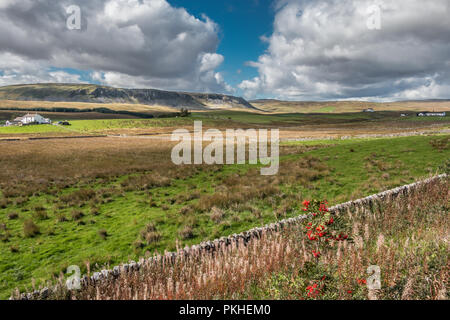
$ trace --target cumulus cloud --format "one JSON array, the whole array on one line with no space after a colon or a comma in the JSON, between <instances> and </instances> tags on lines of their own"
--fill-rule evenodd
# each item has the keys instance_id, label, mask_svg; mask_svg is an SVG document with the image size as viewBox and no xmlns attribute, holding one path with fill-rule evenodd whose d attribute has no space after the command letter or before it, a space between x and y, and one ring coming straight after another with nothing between
<instances>
[{"instance_id":1,"label":"cumulus cloud","mask_svg":"<svg viewBox=\"0 0 450 320\"><path fill-rule=\"evenodd\" d=\"M65 83L77 83L82 82L80 74L71 74L67 72L59 70L54 70L51 68L45 67L43 63L29 61L28 59L9 53L0 53L0 86L13 84L34 83L54 83L58 82Z\"/></svg>"},{"instance_id":2,"label":"cumulus cloud","mask_svg":"<svg viewBox=\"0 0 450 320\"><path fill-rule=\"evenodd\" d=\"M231 88L224 82L220 73L216 71L225 58L216 52L218 44L218 26L205 15L200 19L191 15L183 8L172 7L166 0L66 0L59 1L47 0L1 0L0 5L0 55L7 56L10 61L22 61L27 68L16 68L14 64L0 63L0 69L4 75L0 77L0 83L22 83L32 79L44 82L80 81L80 78L63 71L51 73L52 68L67 68L92 71L92 79L110 85L129 87L150 87L175 90L226 91ZM81 30L69 30L66 25L68 15L65 9L74 4L81 8Z\"/></svg>"},{"instance_id":3,"label":"cumulus cloud","mask_svg":"<svg viewBox=\"0 0 450 320\"><path fill-rule=\"evenodd\" d=\"M281 0L277 2L273 34L264 40L269 44L267 52L250 64L258 69L260 76L242 82L238 87L244 91L246 97L254 97L260 95L268 95L288 99L341 99L354 98L380 100L395 99L449 98L450 80L450 2L446 0L423 1L417 0L375 1L371 0ZM381 23L379 30L368 28L368 19L375 19L373 7L380 9Z\"/></svg>"}]
</instances>

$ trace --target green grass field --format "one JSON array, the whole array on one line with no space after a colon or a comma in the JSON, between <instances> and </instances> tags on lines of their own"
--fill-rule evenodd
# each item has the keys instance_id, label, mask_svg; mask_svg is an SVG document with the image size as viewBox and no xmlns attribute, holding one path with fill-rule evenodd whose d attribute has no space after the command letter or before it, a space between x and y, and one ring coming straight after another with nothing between
<instances>
[{"instance_id":1,"label":"green grass field","mask_svg":"<svg viewBox=\"0 0 450 320\"><path fill-rule=\"evenodd\" d=\"M143 129L147 128L168 127L180 126L192 123L191 119L181 118L167 118L163 119L123 119L101 120L81 120L71 121L70 129L73 130L84 133L101 132L106 130L125 129Z\"/></svg>"},{"instance_id":2,"label":"green grass field","mask_svg":"<svg viewBox=\"0 0 450 320\"><path fill-rule=\"evenodd\" d=\"M34 134L41 133L39 134L54 133L63 133L67 131L63 128L58 126L50 125L34 125L30 126L25 126L17 127L19 126L4 127L0 127L0 134Z\"/></svg>"},{"instance_id":3,"label":"green grass field","mask_svg":"<svg viewBox=\"0 0 450 320\"><path fill-rule=\"evenodd\" d=\"M394 129L398 126L404 126L409 124L413 127L417 126L434 124L445 127L450 127L450 117L400 117L398 112L359 113L350 113L336 114L326 110L320 110L325 113L311 114L292 113L280 114L264 114L236 111L194 112L190 118L166 118L144 119L106 119L84 120L70 120L71 127L64 127L49 125L26 126L20 127L0 127L0 135L34 134L45 135L51 133L58 133L99 134L113 131L134 129L141 130L163 127L175 127L192 126L194 121L203 121L204 124L220 128L226 126L230 127L267 126L283 128L284 127L296 127L300 129L304 126L326 126L330 127L337 126L347 126L349 130L356 128L362 129L367 125L388 131Z\"/></svg>"},{"instance_id":4,"label":"green grass field","mask_svg":"<svg viewBox=\"0 0 450 320\"><path fill-rule=\"evenodd\" d=\"M312 141L287 144L293 150L282 157L280 170L290 171L289 166L303 159L315 159L319 172L303 183L305 176L311 174L308 167L298 169L289 180L283 180L277 186L277 192L262 198L254 197L243 203L214 204L224 213L219 222L212 219L209 211L195 210L197 204L202 200L226 187L227 179L237 174L238 184L261 178L255 175L250 165L220 167L214 170L201 170L191 177L174 179L170 185L151 188L147 190L131 190L121 189L121 183L133 176L152 174L148 172L114 177L109 180L96 179L84 184L75 185L53 193L39 193L28 198L25 202L14 200L7 206L0 207L0 234L3 240L0 244L0 298L7 298L15 287L30 289L32 279L41 284L64 271L69 265L78 265L86 272L85 263L89 261L92 270L134 259L154 251L175 250L177 238L183 246L236 233L286 217L298 215L300 211L300 200L313 198L328 199L331 205L368 195L442 172L446 161L450 156L448 136L417 136L404 138L331 141ZM69 196L86 189L102 192L101 202L84 204L80 207L58 206L63 196ZM128 125L117 120L107 122L89 121L74 122L73 129L93 131L99 128ZM149 223L157 229L159 240L140 246L135 245L140 233ZM41 231L33 237L24 237L24 221L32 218ZM37 207L42 207L48 217L35 218ZM282 207L286 203L290 209L274 214L274 208ZM192 229L190 235L183 238L181 231L188 226ZM297 152L295 147L310 146L307 152ZM82 216L71 218L74 209L82 212ZM106 237L99 236L102 229L108 233ZM10 213L17 213L19 217L9 218ZM104 190L122 190L119 192L109 192ZM65 217L66 222L60 220L61 215ZM185 210L186 206L194 210ZM198 196L190 198L193 193ZM97 212L92 212L94 206Z\"/></svg>"},{"instance_id":5,"label":"green grass field","mask_svg":"<svg viewBox=\"0 0 450 320\"><path fill-rule=\"evenodd\" d=\"M95 120L74 120L70 121L71 126L41 125L35 125L16 127L17 126L5 127L0 127L0 134L32 134L61 133L74 132L82 134L90 134L101 133L109 130L124 129L140 129L162 127L170 127L192 123L192 120L180 118L164 118L162 119L111 119L103 120L99 119Z\"/></svg>"}]
</instances>

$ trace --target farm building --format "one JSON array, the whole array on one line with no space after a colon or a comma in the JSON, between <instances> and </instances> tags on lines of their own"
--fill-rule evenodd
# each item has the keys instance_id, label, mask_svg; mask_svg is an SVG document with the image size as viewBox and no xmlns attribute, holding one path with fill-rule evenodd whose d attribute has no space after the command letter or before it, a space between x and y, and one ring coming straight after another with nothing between
<instances>
[{"instance_id":1,"label":"farm building","mask_svg":"<svg viewBox=\"0 0 450 320\"><path fill-rule=\"evenodd\" d=\"M446 116L446 112L420 112L422 113L418 113L417 116L420 117L434 116L435 117L444 117Z\"/></svg>"},{"instance_id":2,"label":"farm building","mask_svg":"<svg viewBox=\"0 0 450 320\"><path fill-rule=\"evenodd\" d=\"M47 118L45 118L38 114L27 114L21 117L18 117L12 121L7 121L6 124L8 126L12 126L16 125L21 126L21 125L40 124L51 124L51 120Z\"/></svg>"},{"instance_id":3,"label":"farm building","mask_svg":"<svg viewBox=\"0 0 450 320\"><path fill-rule=\"evenodd\" d=\"M368 112L372 113L376 111L372 108L366 108L368 109L364 109L363 112Z\"/></svg>"},{"instance_id":4,"label":"farm building","mask_svg":"<svg viewBox=\"0 0 450 320\"><path fill-rule=\"evenodd\" d=\"M22 126L23 124L22 122L13 120L11 121L6 121L5 126Z\"/></svg>"}]
</instances>

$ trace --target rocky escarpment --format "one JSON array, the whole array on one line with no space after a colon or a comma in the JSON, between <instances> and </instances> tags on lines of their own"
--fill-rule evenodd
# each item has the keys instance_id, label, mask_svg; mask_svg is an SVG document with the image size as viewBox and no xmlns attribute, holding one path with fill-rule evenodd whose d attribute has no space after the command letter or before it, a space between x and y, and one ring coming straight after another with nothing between
<instances>
[{"instance_id":1,"label":"rocky escarpment","mask_svg":"<svg viewBox=\"0 0 450 320\"><path fill-rule=\"evenodd\" d=\"M152 106L164 106L176 108L188 108L192 110L204 110L220 108L226 108L231 109L235 108L242 109L257 109L243 98L220 94L211 94L180 92L166 91L151 89L126 89L86 84L36 84L34 85L17 85L4 87L0 87L0 99L8 100L31 101L72 102L97 103L103 103L140 104Z\"/></svg>"},{"instance_id":2,"label":"rocky escarpment","mask_svg":"<svg viewBox=\"0 0 450 320\"><path fill-rule=\"evenodd\" d=\"M219 94L201 94L195 93L197 94L189 94L198 101L203 101L201 102L211 108L219 107L223 106L231 108L243 108L259 110L250 103L244 99L240 97L230 96Z\"/></svg>"}]
</instances>

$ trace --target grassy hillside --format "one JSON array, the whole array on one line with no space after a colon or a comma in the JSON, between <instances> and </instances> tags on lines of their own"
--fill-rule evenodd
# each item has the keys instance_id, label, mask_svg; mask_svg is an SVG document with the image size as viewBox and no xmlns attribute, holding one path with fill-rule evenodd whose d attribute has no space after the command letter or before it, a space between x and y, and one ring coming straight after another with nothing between
<instances>
[{"instance_id":1,"label":"grassy hillside","mask_svg":"<svg viewBox=\"0 0 450 320\"><path fill-rule=\"evenodd\" d=\"M290 143L281 148L282 156L279 175L272 177L261 177L257 166L174 166L169 159L171 144L164 141L150 142L144 139L89 139L66 142L61 140L49 141L0 142L2 151L0 158L2 162L0 208L0 297L7 298L14 287L29 286L33 277L40 284L63 271L70 265L79 265L86 272L85 262L89 262L91 270L96 270L107 264L117 264L159 250L175 250L177 238L182 245L233 234L283 218L299 215L301 200L314 198L327 199L331 205L408 183L444 170L445 162L450 157L448 136L418 136L405 138Z\"/></svg>"},{"instance_id":2,"label":"grassy hillside","mask_svg":"<svg viewBox=\"0 0 450 320\"><path fill-rule=\"evenodd\" d=\"M148 113L163 113L178 112L179 110L175 108L165 106L137 104L123 103L111 103L107 104L99 103L77 102L65 102L43 101L27 101L5 100L0 100L0 110L14 110L12 111L21 110L46 109L51 110L61 108L69 110L73 109L81 111L86 110L91 110L105 108L115 111L124 111Z\"/></svg>"},{"instance_id":3,"label":"grassy hillside","mask_svg":"<svg viewBox=\"0 0 450 320\"><path fill-rule=\"evenodd\" d=\"M311 202L305 210L316 215L295 226L287 227L281 232L271 233L237 246L220 247L213 255L191 251L192 259L178 259L174 264L162 268L157 264L146 263L142 260L138 276L133 272L98 282L91 282L79 291L69 291L62 287L50 299L75 300L127 300L131 299L158 300L355 300L448 300L448 288L447 283L450 273L448 266L448 234L450 230L450 222L447 216L449 183L448 178L421 186L414 192L390 202L381 202L379 206L366 206L364 210L350 210L346 213L333 215L331 220L324 211L317 213L318 205ZM368 268L375 265L379 268L380 288L373 288ZM328 222L311 241L308 233L324 220Z\"/></svg>"}]
</instances>

